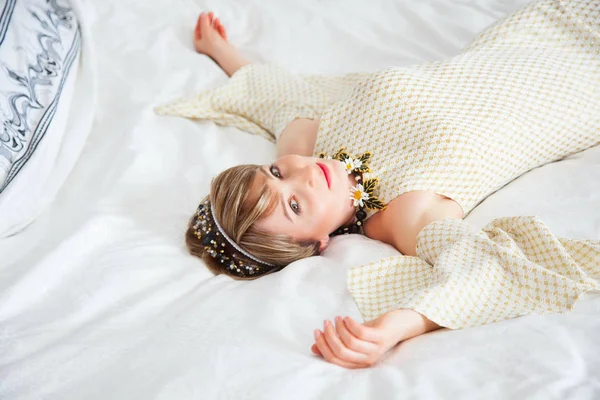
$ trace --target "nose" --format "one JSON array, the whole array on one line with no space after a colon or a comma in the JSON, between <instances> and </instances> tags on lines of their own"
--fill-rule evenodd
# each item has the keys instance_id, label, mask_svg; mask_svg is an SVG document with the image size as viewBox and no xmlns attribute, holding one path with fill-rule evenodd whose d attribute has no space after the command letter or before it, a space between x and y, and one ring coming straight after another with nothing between
<instances>
[{"instance_id":1,"label":"nose","mask_svg":"<svg viewBox=\"0 0 600 400\"><path fill-rule=\"evenodd\" d=\"M317 175L315 174L318 172L319 166L315 164L310 166L310 164L306 166L305 180L308 187L313 188L315 187Z\"/></svg>"},{"instance_id":2,"label":"nose","mask_svg":"<svg viewBox=\"0 0 600 400\"><path fill-rule=\"evenodd\" d=\"M298 171L294 174L294 178L295 184L299 187L305 187L311 189L315 187L317 181L316 180L317 177L316 172L319 172L315 169L320 168L316 165L311 165L309 164L297 170Z\"/></svg>"}]
</instances>

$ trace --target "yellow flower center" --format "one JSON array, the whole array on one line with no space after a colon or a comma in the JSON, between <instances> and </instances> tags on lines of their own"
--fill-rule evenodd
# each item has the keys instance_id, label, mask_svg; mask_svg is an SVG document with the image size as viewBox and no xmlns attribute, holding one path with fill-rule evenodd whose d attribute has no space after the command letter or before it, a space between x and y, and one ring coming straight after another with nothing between
<instances>
[{"instance_id":1,"label":"yellow flower center","mask_svg":"<svg viewBox=\"0 0 600 400\"><path fill-rule=\"evenodd\" d=\"M345 168L347 169L345 170L351 170L352 168L353 167L349 164L346 164Z\"/></svg>"},{"instance_id":2,"label":"yellow flower center","mask_svg":"<svg viewBox=\"0 0 600 400\"><path fill-rule=\"evenodd\" d=\"M362 197L361 191L357 190L354 193L353 198L356 200L360 200Z\"/></svg>"}]
</instances>

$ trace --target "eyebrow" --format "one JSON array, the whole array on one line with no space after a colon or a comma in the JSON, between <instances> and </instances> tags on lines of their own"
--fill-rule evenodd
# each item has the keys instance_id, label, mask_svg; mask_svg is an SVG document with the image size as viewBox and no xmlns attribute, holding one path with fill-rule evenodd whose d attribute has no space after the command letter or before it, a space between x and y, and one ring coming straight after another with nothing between
<instances>
[{"instance_id":1,"label":"eyebrow","mask_svg":"<svg viewBox=\"0 0 600 400\"><path fill-rule=\"evenodd\" d=\"M281 204L285 215L290 222L294 223L288 212L283 196L282 194L280 197ZM276 178L269 173L267 173L263 167L259 168L259 169L267 178L271 179L275 179Z\"/></svg>"}]
</instances>

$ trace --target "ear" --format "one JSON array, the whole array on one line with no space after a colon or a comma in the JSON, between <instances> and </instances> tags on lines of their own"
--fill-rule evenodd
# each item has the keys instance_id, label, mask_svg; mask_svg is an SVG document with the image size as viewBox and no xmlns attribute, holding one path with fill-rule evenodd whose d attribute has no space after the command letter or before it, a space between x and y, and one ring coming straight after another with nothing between
<instances>
[{"instance_id":1,"label":"ear","mask_svg":"<svg viewBox=\"0 0 600 400\"><path fill-rule=\"evenodd\" d=\"M325 250L329 242L330 237L327 235L326 235L319 240L320 244L319 247L319 251L321 252Z\"/></svg>"}]
</instances>

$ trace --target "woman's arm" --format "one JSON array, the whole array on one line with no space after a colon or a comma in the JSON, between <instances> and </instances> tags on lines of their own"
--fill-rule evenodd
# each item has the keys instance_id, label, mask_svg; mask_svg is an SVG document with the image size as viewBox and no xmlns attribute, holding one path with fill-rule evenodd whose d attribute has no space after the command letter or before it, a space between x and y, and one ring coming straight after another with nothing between
<instances>
[{"instance_id":1,"label":"woman's arm","mask_svg":"<svg viewBox=\"0 0 600 400\"><path fill-rule=\"evenodd\" d=\"M369 237L392 245L404 255L416 256L416 238L420 231L427 225L436 220L449 217L463 219L462 208L454 201L450 199L429 191L410 191L399 196L390 202L384 210L377 213L368 220L364 228L365 234Z\"/></svg>"},{"instance_id":2,"label":"woman's arm","mask_svg":"<svg viewBox=\"0 0 600 400\"><path fill-rule=\"evenodd\" d=\"M215 61L226 74L230 77L242 67L251 64L249 60L245 59L235 47L227 41L226 31L219 19L214 17L213 12L203 13L199 16L194 34L194 42L197 53L205 54ZM277 153L278 157L290 154L295 154L307 156L312 156L316 139L319 121L310 119L298 118L288 124L281 134L277 142Z\"/></svg>"},{"instance_id":3,"label":"woman's arm","mask_svg":"<svg viewBox=\"0 0 600 400\"><path fill-rule=\"evenodd\" d=\"M390 349L400 342L443 327L416 311L409 309L395 309L361 325L349 318L336 318L335 328L329 321L325 321L323 332L315 330L315 343L312 348L313 353L324 357L328 361L349 368L361 368L373 365ZM426 226L436 220L449 217L463 219L462 208L453 200L429 191L412 191L400 195L389 203L384 211L379 212L370 218L364 228L367 236L393 245L405 255L416 256L416 236Z\"/></svg>"},{"instance_id":4,"label":"woman's arm","mask_svg":"<svg viewBox=\"0 0 600 400\"><path fill-rule=\"evenodd\" d=\"M317 135L319 120L315 120L302 118L299 118L294 120L285 127L277 141L277 157L292 154L311 157L313 153Z\"/></svg>"}]
</instances>

